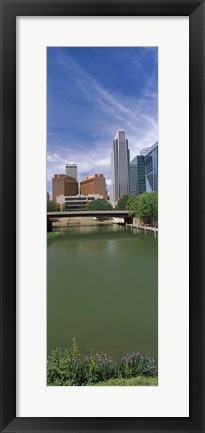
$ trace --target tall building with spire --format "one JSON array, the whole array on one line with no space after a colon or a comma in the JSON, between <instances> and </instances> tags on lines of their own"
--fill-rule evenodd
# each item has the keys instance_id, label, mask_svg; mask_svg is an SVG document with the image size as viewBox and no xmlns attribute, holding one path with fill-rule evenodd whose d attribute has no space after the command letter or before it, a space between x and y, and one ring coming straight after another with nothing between
<instances>
[{"instance_id":1,"label":"tall building with spire","mask_svg":"<svg viewBox=\"0 0 205 433\"><path fill-rule=\"evenodd\" d=\"M119 199L124 195L129 193L129 162L130 158L128 146L128 140L126 139L126 135L125 130L118 130L115 135L113 143L113 147L111 157L111 173L112 177L111 190L111 198L112 204L116 204Z\"/></svg>"}]
</instances>

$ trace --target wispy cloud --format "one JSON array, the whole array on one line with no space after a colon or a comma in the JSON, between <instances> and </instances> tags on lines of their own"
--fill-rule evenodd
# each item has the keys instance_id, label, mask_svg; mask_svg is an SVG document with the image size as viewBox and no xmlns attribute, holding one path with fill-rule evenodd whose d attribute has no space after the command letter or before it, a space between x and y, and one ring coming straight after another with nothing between
<instances>
[{"instance_id":1,"label":"wispy cloud","mask_svg":"<svg viewBox=\"0 0 205 433\"><path fill-rule=\"evenodd\" d=\"M48 100L48 153L47 176L49 185L53 173L65 173L65 163L72 161L78 163L78 174L79 180L86 175L94 173L103 173L106 177L109 185L111 176L110 157L114 135L117 129L125 129L129 144L131 159L144 147L151 146L158 138L158 98L156 77L153 72L144 71L148 79L142 80L143 86L138 92L123 92L115 86L106 86L97 74L88 71L81 65L68 53L59 49L56 62L63 74L64 80L55 82L54 91L51 82L48 86L49 95ZM136 69L143 75L143 67L135 56L136 64L132 58L130 64L129 76L132 72L134 83ZM156 55L156 50L151 50L152 55ZM138 79L138 87L140 82Z\"/></svg>"}]
</instances>

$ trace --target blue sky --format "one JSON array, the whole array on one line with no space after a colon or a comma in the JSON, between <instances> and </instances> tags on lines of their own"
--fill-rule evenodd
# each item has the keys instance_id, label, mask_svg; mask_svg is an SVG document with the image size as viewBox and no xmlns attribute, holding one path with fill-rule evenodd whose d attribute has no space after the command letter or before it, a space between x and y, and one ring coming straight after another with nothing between
<instances>
[{"instance_id":1,"label":"blue sky","mask_svg":"<svg viewBox=\"0 0 205 433\"><path fill-rule=\"evenodd\" d=\"M69 162L78 163L78 182L85 176L97 173L104 173L109 191L111 180L111 169L110 158L114 136L118 129L125 129L132 160L138 154L142 148L150 146L158 140L158 50L154 47L70 47L48 47L47 52L47 190L51 192L51 183L53 174L65 173L65 164Z\"/></svg>"}]
</instances>

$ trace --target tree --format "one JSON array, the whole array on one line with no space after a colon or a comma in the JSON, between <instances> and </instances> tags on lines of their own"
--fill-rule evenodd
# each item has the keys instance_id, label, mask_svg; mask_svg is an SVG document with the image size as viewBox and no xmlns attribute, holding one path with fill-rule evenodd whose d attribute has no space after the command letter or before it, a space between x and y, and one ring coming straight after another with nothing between
<instances>
[{"instance_id":1,"label":"tree","mask_svg":"<svg viewBox=\"0 0 205 433\"><path fill-rule=\"evenodd\" d=\"M52 212L61 210L60 209L60 205L51 200L47 200L47 212Z\"/></svg>"},{"instance_id":2,"label":"tree","mask_svg":"<svg viewBox=\"0 0 205 433\"><path fill-rule=\"evenodd\" d=\"M61 211L61 204L60 203L56 203L56 209L54 210L58 211Z\"/></svg>"},{"instance_id":3,"label":"tree","mask_svg":"<svg viewBox=\"0 0 205 433\"><path fill-rule=\"evenodd\" d=\"M145 192L141 194L136 196L130 196L127 206L129 211L145 223L145 224L156 225L158 224L158 193L154 192L150 193Z\"/></svg>"},{"instance_id":4,"label":"tree","mask_svg":"<svg viewBox=\"0 0 205 433\"><path fill-rule=\"evenodd\" d=\"M134 195L130 195L127 203L127 209L131 215L135 215L135 217L138 209L138 196Z\"/></svg>"},{"instance_id":5,"label":"tree","mask_svg":"<svg viewBox=\"0 0 205 433\"><path fill-rule=\"evenodd\" d=\"M113 209L111 203L110 203L104 199L95 199L91 201L87 204L87 210L94 210L92 211L99 210L111 210Z\"/></svg>"},{"instance_id":6,"label":"tree","mask_svg":"<svg viewBox=\"0 0 205 433\"><path fill-rule=\"evenodd\" d=\"M156 226L158 226L158 192L157 194L156 192L151 194L152 196L152 214L153 224Z\"/></svg>"},{"instance_id":7,"label":"tree","mask_svg":"<svg viewBox=\"0 0 205 433\"><path fill-rule=\"evenodd\" d=\"M120 198L116 206L115 205L115 210L127 210L127 204L130 196L128 195L122 195L124 196Z\"/></svg>"},{"instance_id":8,"label":"tree","mask_svg":"<svg viewBox=\"0 0 205 433\"><path fill-rule=\"evenodd\" d=\"M138 216L141 220L142 219L145 224L157 225L158 221L158 194L155 192L149 193L145 192L139 195L139 197L138 212L137 210Z\"/></svg>"}]
</instances>

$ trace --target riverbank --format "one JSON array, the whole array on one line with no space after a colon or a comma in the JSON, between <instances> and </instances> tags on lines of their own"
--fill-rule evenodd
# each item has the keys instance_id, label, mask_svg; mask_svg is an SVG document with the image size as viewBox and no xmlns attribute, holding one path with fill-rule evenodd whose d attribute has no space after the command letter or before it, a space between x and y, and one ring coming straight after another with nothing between
<instances>
[{"instance_id":1,"label":"riverbank","mask_svg":"<svg viewBox=\"0 0 205 433\"><path fill-rule=\"evenodd\" d=\"M53 228L68 227L88 226L103 226L112 225L112 221L110 220L99 220L89 217L74 217L70 218L62 218L57 221L53 221L52 224Z\"/></svg>"},{"instance_id":2,"label":"riverbank","mask_svg":"<svg viewBox=\"0 0 205 433\"><path fill-rule=\"evenodd\" d=\"M140 377L136 377L127 379L111 379L107 381L102 382L93 384L90 384L90 386L158 386L158 378L156 377L146 377L138 376Z\"/></svg>"},{"instance_id":3,"label":"riverbank","mask_svg":"<svg viewBox=\"0 0 205 433\"><path fill-rule=\"evenodd\" d=\"M157 227L149 226L138 224L129 224L128 226L132 229L136 229L137 231L140 230L144 230L145 234L147 232L145 231L155 232L153 233L158 233L158 229Z\"/></svg>"},{"instance_id":4,"label":"riverbank","mask_svg":"<svg viewBox=\"0 0 205 433\"><path fill-rule=\"evenodd\" d=\"M60 236L61 233L58 231L55 231L47 233L47 240L53 239L59 236Z\"/></svg>"},{"instance_id":5,"label":"riverbank","mask_svg":"<svg viewBox=\"0 0 205 433\"><path fill-rule=\"evenodd\" d=\"M47 369L47 385L52 386L92 386L96 385L101 386L140 386L157 384L157 368L154 358L137 352L129 353L123 356L118 360L108 354L93 353L93 350L89 353L82 355L79 351L75 338L73 338L72 343L69 349L68 348L63 350L59 348L52 350L48 358Z\"/></svg>"}]
</instances>

